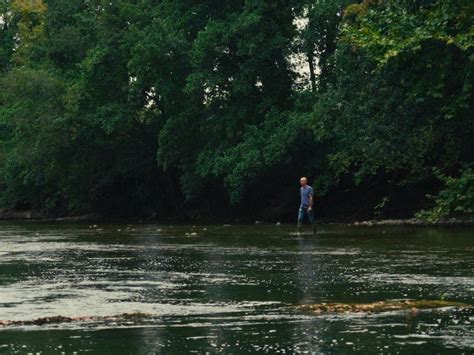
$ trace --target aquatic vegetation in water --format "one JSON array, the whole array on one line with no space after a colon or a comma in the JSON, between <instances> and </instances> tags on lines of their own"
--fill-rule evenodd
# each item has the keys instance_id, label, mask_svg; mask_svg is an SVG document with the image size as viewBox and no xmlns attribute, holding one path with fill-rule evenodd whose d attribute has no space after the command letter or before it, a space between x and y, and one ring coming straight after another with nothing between
<instances>
[{"instance_id":1,"label":"aquatic vegetation in water","mask_svg":"<svg viewBox=\"0 0 474 355\"><path fill-rule=\"evenodd\" d=\"M416 311L426 309L434 309L448 307L469 308L474 306L465 303L441 300L390 300L386 301L381 301L370 303L325 303L301 305L296 308L313 312L320 314L323 313L372 313L394 311L403 310Z\"/></svg>"}]
</instances>

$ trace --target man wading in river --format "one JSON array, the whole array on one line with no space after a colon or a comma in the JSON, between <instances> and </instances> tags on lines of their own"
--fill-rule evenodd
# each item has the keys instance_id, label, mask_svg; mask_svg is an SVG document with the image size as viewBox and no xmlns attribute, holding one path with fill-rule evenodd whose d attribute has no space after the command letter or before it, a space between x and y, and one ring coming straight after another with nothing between
<instances>
[{"instance_id":1,"label":"man wading in river","mask_svg":"<svg viewBox=\"0 0 474 355\"><path fill-rule=\"evenodd\" d=\"M316 234L316 228L315 221L312 208L313 207L314 193L313 188L307 184L307 178L303 176L300 180L300 184L301 186L300 191L301 197L301 201L298 214L297 225L297 232L300 233L302 232L302 223L305 215L307 215L309 221L312 227L313 235Z\"/></svg>"}]
</instances>

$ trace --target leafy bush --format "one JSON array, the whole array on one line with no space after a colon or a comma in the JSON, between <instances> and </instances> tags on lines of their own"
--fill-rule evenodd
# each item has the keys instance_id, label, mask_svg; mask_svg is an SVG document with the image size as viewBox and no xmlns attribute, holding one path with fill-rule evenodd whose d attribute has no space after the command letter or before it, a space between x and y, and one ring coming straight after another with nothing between
<instances>
[{"instance_id":1,"label":"leafy bush","mask_svg":"<svg viewBox=\"0 0 474 355\"><path fill-rule=\"evenodd\" d=\"M470 167L462 169L460 175L458 178L447 176L436 170L437 177L444 182L444 188L435 196L427 196L434 200L434 205L431 209L419 211L416 216L429 222L434 223L438 221L442 218L450 215L471 216L474 214L474 170Z\"/></svg>"}]
</instances>

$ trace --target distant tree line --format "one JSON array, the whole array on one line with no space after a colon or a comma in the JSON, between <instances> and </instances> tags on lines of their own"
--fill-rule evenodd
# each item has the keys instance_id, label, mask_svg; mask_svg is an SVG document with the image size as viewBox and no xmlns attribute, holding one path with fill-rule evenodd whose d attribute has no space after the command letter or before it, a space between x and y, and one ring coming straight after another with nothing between
<instances>
[{"instance_id":1,"label":"distant tree line","mask_svg":"<svg viewBox=\"0 0 474 355\"><path fill-rule=\"evenodd\" d=\"M474 2L470 0L201 0L0 0L0 207L14 209L36 209L52 216L93 212L108 216L201 219L255 216L271 220L296 218L299 176L307 175L317 194L316 215L334 218L408 217L419 211L418 216L434 221L449 215L472 215L474 211L474 173L472 169L474 150Z\"/></svg>"}]
</instances>

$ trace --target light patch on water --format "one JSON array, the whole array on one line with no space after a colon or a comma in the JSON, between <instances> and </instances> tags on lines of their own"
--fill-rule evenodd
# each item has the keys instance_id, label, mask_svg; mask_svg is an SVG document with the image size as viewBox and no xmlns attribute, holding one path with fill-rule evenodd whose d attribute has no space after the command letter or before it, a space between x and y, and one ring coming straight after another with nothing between
<instances>
[{"instance_id":1,"label":"light patch on water","mask_svg":"<svg viewBox=\"0 0 474 355\"><path fill-rule=\"evenodd\" d=\"M18 321L31 320L46 317L53 317L59 315L66 317L104 317L129 313L142 313L161 317L168 316L181 316L219 314L253 311L255 307L262 306L268 306L268 302L212 303L184 303L180 304L160 303L132 302L119 300L129 295L114 292L113 295L108 295L104 292L96 291L94 292L88 291L85 293L77 292L74 298L63 298L41 303L23 301L18 305L11 307L3 307L1 315L3 320Z\"/></svg>"},{"instance_id":2,"label":"light patch on water","mask_svg":"<svg viewBox=\"0 0 474 355\"><path fill-rule=\"evenodd\" d=\"M373 273L368 276L369 281L388 283L402 284L415 285L422 285L426 284L433 285L458 286L468 287L474 285L474 277L456 276L435 276L423 274L400 274L378 273Z\"/></svg>"},{"instance_id":3,"label":"light patch on water","mask_svg":"<svg viewBox=\"0 0 474 355\"><path fill-rule=\"evenodd\" d=\"M55 252L55 253L68 251L105 252L135 250L141 247L136 246L122 245L119 244L113 245L92 244L68 242L33 242L18 243L8 243L2 244L2 248L5 252L23 254L33 253L38 252L42 253L49 252Z\"/></svg>"},{"instance_id":4,"label":"light patch on water","mask_svg":"<svg viewBox=\"0 0 474 355\"><path fill-rule=\"evenodd\" d=\"M117 290L121 288L126 289L129 287L142 286L154 287L162 289L171 289L185 286L185 284L180 284L162 281L140 280L122 280L114 282L106 280L82 280L84 281L79 281L76 285L81 287L86 286L105 286L109 288Z\"/></svg>"},{"instance_id":5,"label":"light patch on water","mask_svg":"<svg viewBox=\"0 0 474 355\"><path fill-rule=\"evenodd\" d=\"M327 248L327 247L322 250L301 251L293 252L283 251L279 252L284 255L292 254L295 255L318 255L339 256L353 256L361 254L361 250L358 248L340 248L336 249L332 248Z\"/></svg>"}]
</instances>

